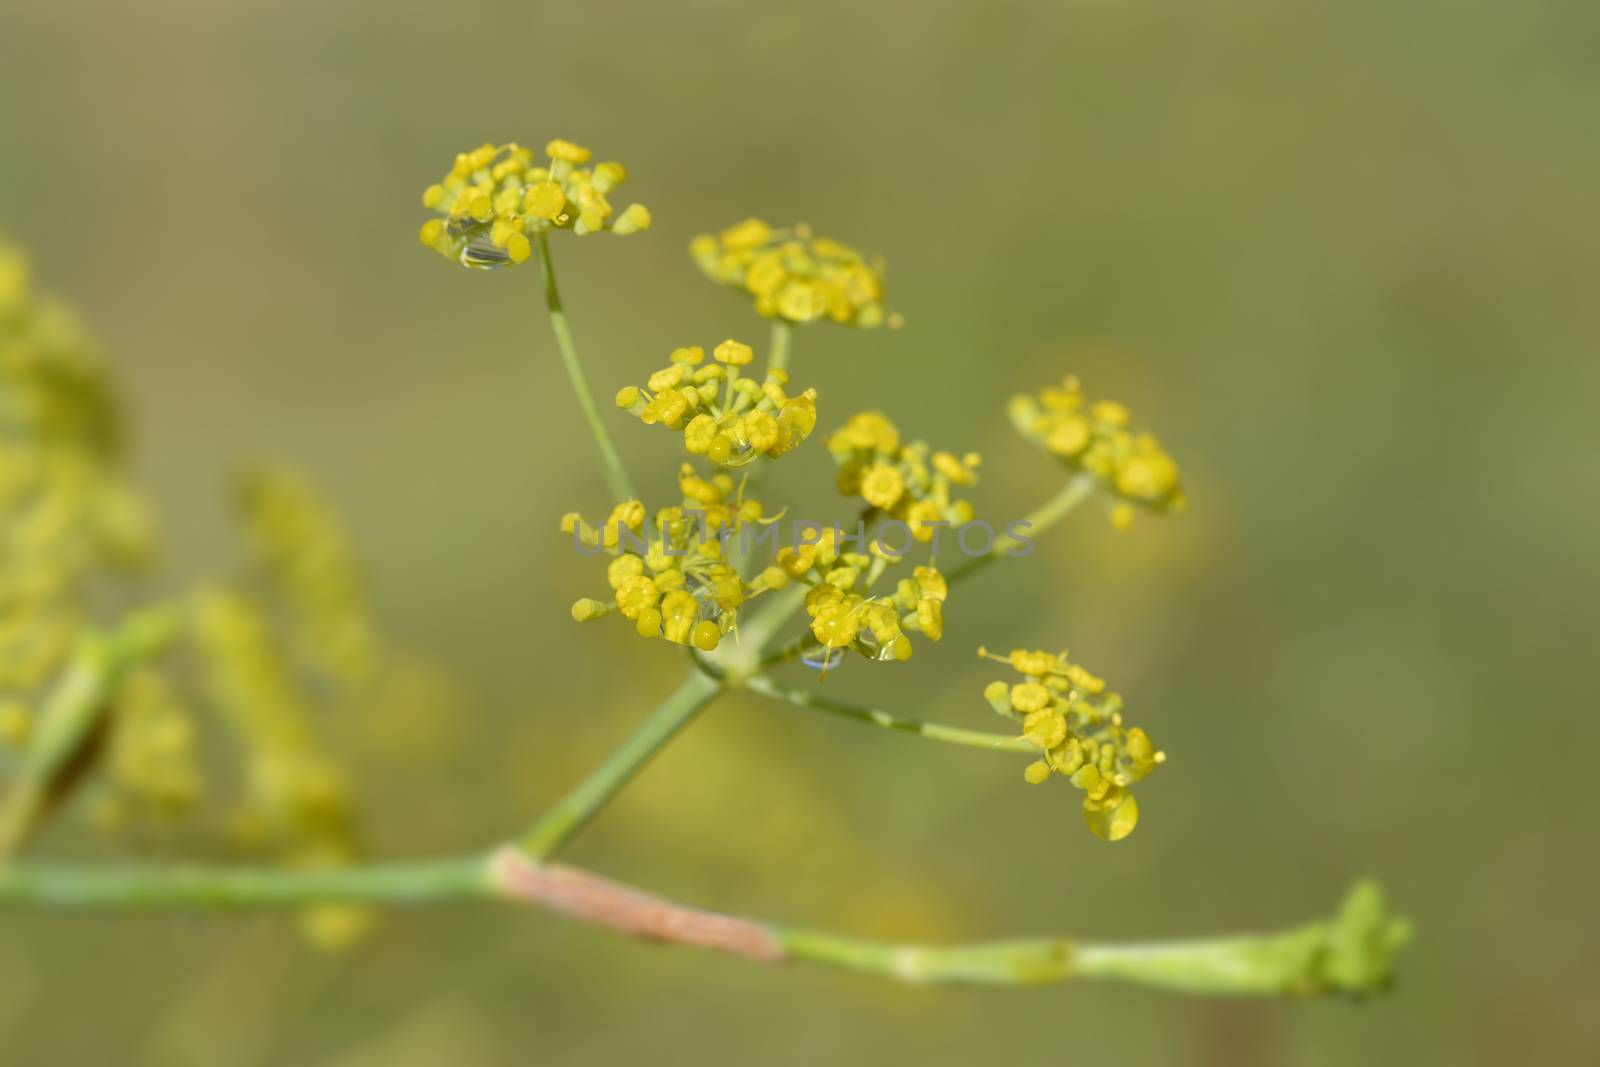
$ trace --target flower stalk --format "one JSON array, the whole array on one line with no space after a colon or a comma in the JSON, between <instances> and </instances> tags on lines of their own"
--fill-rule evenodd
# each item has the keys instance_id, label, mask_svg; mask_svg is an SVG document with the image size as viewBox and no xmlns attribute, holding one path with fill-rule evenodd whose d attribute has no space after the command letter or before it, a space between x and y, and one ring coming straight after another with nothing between
<instances>
[{"instance_id":1,"label":"flower stalk","mask_svg":"<svg viewBox=\"0 0 1600 1067\"><path fill-rule=\"evenodd\" d=\"M767 368L768 375L778 370L787 373L794 329L793 324L782 318L774 318L772 324L769 345Z\"/></svg>"},{"instance_id":2,"label":"flower stalk","mask_svg":"<svg viewBox=\"0 0 1600 1067\"><path fill-rule=\"evenodd\" d=\"M1030 536L1043 532L1059 522L1093 494L1096 485L1090 477L1079 475L1071 480L1057 493L1025 516L1022 522ZM988 553L967 558L948 572L947 579L952 585L981 571L997 560L1005 557L1027 542L1007 532L999 536Z\"/></svg>"},{"instance_id":3,"label":"flower stalk","mask_svg":"<svg viewBox=\"0 0 1600 1067\"><path fill-rule=\"evenodd\" d=\"M745 686L748 690L776 700L879 727L920 736L931 740L992 751L1035 754L1038 749L1024 737L953 727L898 715L880 709L866 707L834 699L815 692L782 686L763 676L748 679Z\"/></svg>"},{"instance_id":4,"label":"flower stalk","mask_svg":"<svg viewBox=\"0 0 1600 1067\"><path fill-rule=\"evenodd\" d=\"M551 325L564 366L581 409L599 449L613 503L636 499L637 495L621 457L604 424L583 370L576 348L575 340L562 303L547 234L541 231L536 234L533 244L543 275L545 301Z\"/></svg>"}]
</instances>

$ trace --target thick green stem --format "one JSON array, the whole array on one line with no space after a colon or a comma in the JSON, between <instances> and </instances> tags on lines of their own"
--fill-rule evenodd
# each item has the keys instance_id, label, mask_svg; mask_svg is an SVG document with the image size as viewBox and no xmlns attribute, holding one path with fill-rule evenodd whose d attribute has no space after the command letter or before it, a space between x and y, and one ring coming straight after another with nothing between
<instances>
[{"instance_id":1,"label":"thick green stem","mask_svg":"<svg viewBox=\"0 0 1600 1067\"><path fill-rule=\"evenodd\" d=\"M1092 944L1057 937L944 945L897 944L778 926L683 905L576 868L535 862L509 846L488 855L325 870L259 869L0 866L0 908L152 910L231 910L291 907L328 902L407 905L494 899L536 906L627 935L723 951L765 964L807 961L917 984L964 983L1017 986L1081 979L1109 979L1201 995L1303 995L1335 992L1358 995L1384 990L1390 982L1393 957L1409 936L1409 924L1388 914L1376 886L1361 884L1349 894L1338 916L1274 934L1143 944Z\"/></svg>"},{"instance_id":2,"label":"thick green stem","mask_svg":"<svg viewBox=\"0 0 1600 1067\"><path fill-rule=\"evenodd\" d=\"M132 615L113 632L88 634L80 643L44 704L33 740L24 753L0 813L0 863L22 844L46 807L52 791L94 738L126 673L163 651L181 626L181 609L165 605Z\"/></svg>"},{"instance_id":3,"label":"thick green stem","mask_svg":"<svg viewBox=\"0 0 1600 1067\"><path fill-rule=\"evenodd\" d=\"M963 729L900 716L883 710L861 706L823 696L814 692L781 686L764 677L753 677L745 685L749 690L777 700L893 730L921 736L932 740L993 751L1029 753L1037 754L1039 750L1023 737L991 732Z\"/></svg>"},{"instance_id":4,"label":"thick green stem","mask_svg":"<svg viewBox=\"0 0 1600 1067\"><path fill-rule=\"evenodd\" d=\"M537 256L543 273L546 303L553 331L565 368L582 411L600 451L604 465L608 487L615 503L638 498L618 451L605 427L583 371L574 340L562 303L546 233L540 232L535 241Z\"/></svg>"},{"instance_id":5,"label":"thick green stem","mask_svg":"<svg viewBox=\"0 0 1600 1067\"><path fill-rule=\"evenodd\" d=\"M18 864L0 868L0 905L120 909L232 909L286 907L316 903L345 902L397 905L432 903L495 895L488 857L471 856L423 861L329 869L172 867L158 868L103 866L84 868Z\"/></svg>"},{"instance_id":6,"label":"thick green stem","mask_svg":"<svg viewBox=\"0 0 1600 1067\"><path fill-rule=\"evenodd\" d=\"M1021 520L1028 537L1018 537L1008 533L997 538L990 551L982 555L968 558L947 573L947 580L952 584L968 577L1025 545L1035 536L1057 523L1093 493L1095 484L1091 478L1081 475L1070 481L1056 494Z\"/></svg>"},{"instance_id":7,"label":"thick green stem","mask_svg":"<svg viewBox=\"0 0 1600 1067\"><path fill-rule=\"evenodd\" d=\"M717 695L721 688L716 680L698 671L692 674L656 708L641 726L594 771L540 817L518 843L522 852L536 861L550 857L587 824L677 732Z\"/></svg>"}]
</instances>

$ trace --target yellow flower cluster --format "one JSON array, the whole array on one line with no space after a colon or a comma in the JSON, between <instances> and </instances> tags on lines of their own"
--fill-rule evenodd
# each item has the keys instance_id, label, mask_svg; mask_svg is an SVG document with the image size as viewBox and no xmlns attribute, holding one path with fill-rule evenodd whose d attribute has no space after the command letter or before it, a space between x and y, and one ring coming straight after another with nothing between
<instances>
[{"instance_id":1,"label":"yellow flower cluster","mask_svg":"<svg viewBox=\"0 0 1600 1067\"><path fill-rule=\"evenodd\" d=\"M256 559L289 603L298 632L298 649L305 659L334 679L349 683L369 674L379 653L358 565L337 516L307 479L286 468L261 468L244 479L241 496L244 529Z\"/></svg>"},{"instance_id":2,"label":"yellow flower cluster","mask_svg":"<svg viewBox=\"0 0 1600 1067\"><path fill-rule=\"evenodd\" d=\"M613 593L607 602L585 597L572 604L572 617L581 622L616 612L633 622L636 632L643 637L661 638L709 652L736 626L739 610L747 600L773 586L766 574L747 584L726 558L750 527L773 521L763 515L759 501L739 499L732 476L722 473L705 480L686 462L680 470L679 484L684 504L659 510L648 525L646 507L636 499L617 505L597 530L575 512L563 516L560 527L580 545L612 556L606 574Z\"/></svg>"},{"instance_id":3,"label":"yellow flower cluster","mask_svg":"<svg viewBox=\"0 0 1600 1067\"><path fill-rule=\"evenodd\" d=\"M152 535L147 503L125 479L118 456L119 431L115 396L91 341L70 310L35 292L27 259L20 251L0 240L0 532L0 715L0 735L19 741L27 734L32 699L60 668L87 620L83 586L90 578L136 565L147 555Z\"/></svg>"},{"instance_id":4,"label":"yellow flower cluster","mask_svg":"<svg viewBox=\"0 0 1600 1067\"><path fill-rule=\"evenodd\" d=\"M1096 836L1112 842L1130 835L1139 820L1138 804L1128 787L1167 759L1164 753L1156 750L1143 728L1124 726L1119 694L1107 692L1105 681L1066 659L1068 655L1018 649L1003 657L980 649L980 656L1006 663L1025 679L1019 683L995 681L986 688L983 695L997 712L1021 723L1023 736L1042 752L1042 758L1026 767L1025 780L1039 785L1054 775L1066 776L1083 794L1083 814L1086 825Z\"/></svg>"},{"instance_id":5,"label":"yellow flower cluster","mask_svg":"<svg viewBox=\"0 0 1600 1067\"><path fill-rule=\"evenodd\" d=\"M883 260L869 257L837 241L813 236L805 224L776 230L760 219L749 218L716 234L701 234L691 241L690 253L706 277L751 296L760 315L799 324L824 320L866 328L901 325L901 317L884 312Z\"/></svg>"},{"instance_id":6,"label":"yellow flower cluster","mask_svg":"<svg viewBox=\"0 0 1600 1067\"><path fill-rule=\"evenodd\" d=\"M1132 523L1135 505L1154 511L1176 513L1187 507L1176 462L1152 434L1131 429L1131 417L1124 405L1111 401L1087 402L1077 377L1068 375L1059 386L1046 387L1036 395L1017 395L1008 408L1012 422L1025 437L1045 448L1069 470L1092 477L1103 490L1120 501L1112 510L1112 522L1120 529Z\"/></svg>"},{"instance_id":7,"label":"yellow flower cluster","mask_svg":"<svg viewBox=\"0 0 1600 1067\"><path fill-rule=\"evenodd\" d=\"M763 455L776 459L802 443L816 425L815 389L791 397L784 392L787 374L775 369L761 382L741 375L740 369L753 361L752 347L730 339L716 346L708 364L702 347L679 347L672 352L668 366L652 374L645 389L629 386L619 391L614 402L647 424L658 424L682 433L686 450L725 467L740 467Z\"/></svg>"},{"instance_id":8,"label":"yellow flower cluster","mask_svg":"<svg viewBox=\"0 0 1600 1067\"><path fill-rule=\"evenodd\" d=\"M487 144L457 155L449 174L423 191L423 206L444 216L424 223L419 234L421 243L466 266L482 268L521 263L531 256L534 241L552 228L567 229L580 236L604 230L624 236L650 227L650 211L636 203L616 213L607 196L628 177L625 168L618 162L601 162L589 167L590 150L560 139L546 145L547 163L536 163L533 150L513 143L502 146Z\"/></svg>"},{"instance_id":9,"label":"yellow flower cluster","mask_svg":"<svg viewBox=\"0 0 1600 1067\"><path fill-rule=\"evenodd\" d=\"M953 489L975 486L980 456L972 452L960 457L947 451L932 452L924 441L902 442L899 430L879 411L858 413L828 438L827 447L838 465L837 484L841 494L861 497L875 512L907 524L917 540L925 543L933 537L937 524L963 525L974 520L974 510L967 500L952 497Z\"/></svg>"},{"instance_id":10,"label":"yellow flower cluster","mask_svg":"<svg viewBox=\"0 0 1600 1067\"><path fill-rule=\"evenodd\" d=\"M863 553L842 550L847 540L838 529L826 529L801 539L806 543L779 549L776 563L764 572L764 581L777 588L793 578L810 585L805 600L812 635L823 648L822 667L832 664L835 652L848 648L869 659L907 661L914 650L907 632L919 633L936 642L942 637L944 603L948 595L947 581L934 566L916 566L911 578L900 579L893 594L873 595L871 590L886 567L905 558L889 553L874 541Z\"/></svg>"},{"instance_id":11,"label":"yellow flower cluster","mask_svg":"<svg viewBox=\"0 0 1600 1067\"><path fill-rule=\"evenodd\" d=\"M191 712L179 700L170 682L158 671L143 668L123 681L111 725L108 760L108 788L99 799L94 813L103 826L119 826L131 821L163 821L191 810L204 794L204 777L200 767L197 731Z\"/></svg>"},{"instance_id":12,"label":"yellow flower cluster","mask_svg":"<svg viewBox=\"0 0 1600 1067\"><path fill-rule=\"evenodd\" d=\"M316 865L345 861L355 853L354 818L343 770L318 747L309 706L276 642L262 609L240 593L220 588L201 590L194 601L193 630L210 694L249 760L247 795L233 825L242 840L280 846L295 862Z\"/></svg>"}]
</instances>

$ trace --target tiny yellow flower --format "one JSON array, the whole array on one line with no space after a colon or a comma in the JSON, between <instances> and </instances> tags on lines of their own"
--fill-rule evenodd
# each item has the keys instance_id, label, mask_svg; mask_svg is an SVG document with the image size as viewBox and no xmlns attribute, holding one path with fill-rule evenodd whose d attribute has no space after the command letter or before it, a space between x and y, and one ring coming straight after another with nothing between
<instances>
[{"instance_id":1,"label":"tiny yellow flower","mask_svg":"<svg viewBox=\"0 0 1600 1067\"><path fill-rule=\"evenodd\" d=\"M1037 683L1029 682L1013 686L1010 695L1012 707L1021 712L1030 713L1040 710L1051 702L1051 693L1046 687Z\"/></svg>"},{"instance_id":2,"label":"tiny yellow flower","mask_svg":"<svg viewBox=\"0 0 1600 1067\"><path fill-rule=\"evenodd\" d=\"M588 162L592 156L592 152L588 149L574 144L566 140L554 139L547 143L545 151L550 158L575 164L582 164Z\"/></svg>"},{"instance_id":3,"label":"tiny yellow flower","mask_svg":"<svg viewBox=\"0 0 1600 1067\"><path fill-rule=\"evenodd\" d=\"M737 366L748 365L754 359L752 346L730 339L718 345L713 352L713 358L721 363Z\"/></svg>"},{"instance_id":4,"label":"tiny yellow flower","mask_svg":"<svg viewBox=\"0 0 1600 1067\"><path fill-rule=\"evenodd\" d=\"M868 503L883 510L890 510L900 500L905 488L904 477L898 469L885 463L875 463L861 478L861 495Z\"/></svg>"},{"instance_id":5,"label":"tiny yellow flower","mask_svg":"<svg viewBox=\"0 0 1600 1067\"><path fill-rule=\"evenodd\" d=\"M649 228L652 223L652 215L644 205L638 204L633 204L625 208L612 226L612 232L619 236L623 236L638 232Z\"/></svg>"}]
</instances>

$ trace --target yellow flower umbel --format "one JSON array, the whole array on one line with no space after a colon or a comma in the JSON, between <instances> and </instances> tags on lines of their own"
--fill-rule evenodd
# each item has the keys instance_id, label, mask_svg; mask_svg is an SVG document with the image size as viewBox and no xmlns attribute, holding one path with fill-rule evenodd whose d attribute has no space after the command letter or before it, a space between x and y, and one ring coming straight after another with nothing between
<instances>
[{"instance_id":1,"label":"yellow flower umbel","mask_svg":"<svg viewBox=\"0 0 1600 1067\"><path fill-rule=\"evenodd\" d=\"M699 476L687 462L680 470L679 484L685 500L682 506L663 508L648 524L645 506L636 500L617 505L597 530L573 512L563 517L561 528L581 545L602 550L611 557L606 574L613 593L607 602L584 597L573 604L571 614L580 623L615 612L632 621L637 634L692 646L706 653L716 648L724 635L735 629L740 608L750 598L775 586L766 574L746 583L725 557L738 546L740 537L747 526L767 522L757 501L737 499L732 476L720 473L708 480Z\"/></svg>"},{"instance_id":2,"label":"yellow flower umbel","mask_svg":"<svg viewBox=\"0 0 1600 1067\"><path fill-rule=\"evenodd\" d=\"M1106 682L1069 660L1065 651L1057 655L1042 651L1015 650L1005 657L979 649L980 656L1009 664L1023 679L1022 683L992 682L983 693L995 711L1021 723L1023 736L1041 752L1041 758L1028 766L1023 777L1031 784L1041 784L1054 775L1066 776L1084 794L1083 813L1086 825L1097 836L1112 842L1128 836L1138 823L1139 807L1128 787L1166 760L1165 753L1156 750L1142 727L1125 727L1121 714L1121 696L1106 691Z\"/></svg>"},{"instance_id":3,"label":"yellow flower umbel","mask_svg":"<svg viewBox=\"0 0 1600 1067\"><path fill-rule=\"evenodd\" d=\"M861 497L874 512L907 524L918 541L925 543L932 539L937 523L959 526L972 521L975 514L969 501L952 497L952 489L975 486L980 458L975 452L959 457L946 451L931 452L925 441L903 443L898 429L879 411L858 413L828 438L827 447L838 465L837 485L842 494Z\"/></svg>"},{"instance_id":4,"label":"yellow flower umbel","mask_svg":"<svg viewBox=\"0 0 1600 1067\"><path fill-rule=\"evenodd\" d=\"M802 540L808 543L780 548L775 564L767 568L763 578L775 588L795 579L811 587L804 598L812 635L823 649L820 665L827 669L841 650L848 649L876 661L903 661L910 658L914 649L907 633L919 633L936 642L943 634L943 605L948 595L947 581L932 565L915 567L912 578L900 579L893 593L875 595L870 592L887 566L904 561L873 541L866 552L843 551L849 540L836 529L826 529Z\"/></svg>"},{"instance_id":5,"label":"yellow flower umbel","mask_svg":"<svg viewBox=\"0 0 1600 1067\"><path fill-rule=\"evenodd\" d=\"M715 234L698 235L690 244L690 253L706 277L752 296L758 314L799 324L825 320L865 328L900 325L899 315L886 314L883 302L883 262L831 239L815 237L805 224L776 230L760 219L750 218Z\"/></svg>"},{"instance_id":6,"label":"yellow flower umbel","mask_svg":"<svg viewBox=\"0 0 1600 1067\"><path fill-rule=\"evenodd\" d=\"M567 229L580 236L604 230L624 236L650 227L650 211L635 203L617 214L607 197L628 176L621 163L603 162L589 166L591 151L563 140L553 140L546 147L547 162L536 162L533 150L513 143L502 146L487 144L457 155L449 174L423 192L424 206L442 215L422 225L420 242L465 266L483 268L524 262L532 254L532 240L549 229Z\"/></svg>"},{"instance_id":7,"label":"yellow flower umbel","mask_svg":"<svg viewBox=\"0 0 1600 1067\"><path fill-rule=\"evenodd\" d=\"M816 425L815 389L791 397L783 391L788 375L780 369L769 373L762 383L739 372L753 360L752 347L730 339L715 347L712 362L706 363L702 347L680 347L671 354L669 365L651 375L645 389L627 386L616 395L616 404L648 424L658 424L682 433L686 450L725 467L740 467L763 455L776 459L802 443Z\"/></svg>"},{"instance_id":8,"label":"yellow flower umbel","mask_svg":"<svg viewBox=\"0 0 1600 1067\"><path fill-rule=\"evenodd\" d=\"M1092 477L1104 493L1118 501L1110 513L1114 525L1125 529L1133 520L1135 506L1158 512L1179 513L1187 506L1176 462L1153 435L1133 429L1127 407L1112 401L1087 402L1077 377L1068 375L1060 386L1047 387L1035 395L1014 396L1008 408L1012 423L1025 437L1049 451L1069 470Z\"/></svg>"}]
</instances>

